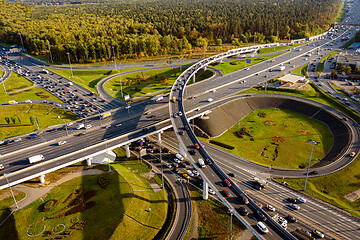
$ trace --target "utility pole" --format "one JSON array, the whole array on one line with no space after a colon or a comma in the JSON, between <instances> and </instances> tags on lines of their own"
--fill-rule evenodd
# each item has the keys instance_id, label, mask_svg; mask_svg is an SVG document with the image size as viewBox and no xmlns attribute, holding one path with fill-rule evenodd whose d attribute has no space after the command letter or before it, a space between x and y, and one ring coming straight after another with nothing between
<instances>
[{"instance_id":1,"label":"utility pole","mask_svg":"<svg viewBox=\"0 0 360 240\"><path fill-rule=\"evenodd\" d=\"M232 236L232 221L233 211L231 210L229 210L230 214L230 229L229 240L231 240Z\"/></svg>"},{"instance_id":2,"label":"utility pole","mask_svg":"<svg viewBox=\"0 0 360 240\"><path fill-rule=\"evenodd\" d=\"M71 72L71 76L73 79L73 73L70 59L70 55L69 57L70 53L69 52L65 53L68 55L68 59Z\"/></svg>"},{"instance_id":3,"label":"utility pole","mask_svg":"<svg viewBox=\"0 0 360 240\"><path fill-rule=\"evenodd\" d=\"M114 50L114 46L112 46L114 59L114 65L115 71L118 71L119 73L120 84L121 98L123 98L122 82L121 78L120 69L117 69L116 60L115 52Z\"/></svg>"},{"instance_id":4,"label":"utility pole","mask_svg":"<svg viewBox=\"0 0 360 240\"><path fill-rule=\"evenodd\" d=\"M308 178L309 173L309 169L311 162L312 154L314 146L316 143L316 141L312 141L310 142L312 145L310 156L307 170L306 179L304 185L304 191L306 190L306 186Z\"/></svg>"},{"instance_id":5,"label":"utility pole","mask_svg":"<svg viewBox=\"0 0 360 240\"><path fill-rule=\"evenodd\" d=\"M19 32L20 39L22 44L23 49L25 50L23 41L21 33Z\"/></svg>"},{"instance_id":6,"label":"utility pole","mask_svg":"<svg viewBox=\"0 0 360 240\"><path fill-rule=\"evenodd\" d=\"M181 60L182 58L180 56L180 71L179 75L181 75L182 69Z\"/></svg>"},{"instance_id":7,"label":"utility pole","mask_svg":"<svg viewBox=\"0 0 360 240\"><path fill-rule=\"evenodd\" d=\"M205 38L204 40L203 46L204 54L203 52L204 56L204 60L205 58Z\"/></svg>"},{"instance_id":8,"label":"utility pole","mask_svg":"<svg viewBox=\"0 0 360 240\"><path fill-rule=\"evenodd\" d=\"M50 47L49 41L47 39L47 42L49 50L50 58L53 65L53 60Z\"/></svg>"}]
</instances>

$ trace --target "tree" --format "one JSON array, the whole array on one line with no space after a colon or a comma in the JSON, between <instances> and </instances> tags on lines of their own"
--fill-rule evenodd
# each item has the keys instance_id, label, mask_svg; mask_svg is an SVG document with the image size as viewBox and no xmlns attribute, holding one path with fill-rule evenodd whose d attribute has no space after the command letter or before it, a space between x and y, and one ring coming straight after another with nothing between
<instances>
[{"instance_id":1,"label":"tree","mask_svg":"<svg viewBox=\"0 0 360 240\"><path fill-rule=\"evenodd\" d=\"M344 70L347 75L351 74L352 69L351 68L349 65L346 69L345 67L345 70Z\"/></svg>"},{"instance_id":2,"label":"tree","mask_svg":"<svg viewBox=\"0 0 360 240\"><path fill-rule=\"evenodd\" d=\"M342 73L344 71L344 67L345 68L343 63L339 63L337 69L339 73Z\"/></svg>"},{"instance_id":3,"label":"tree","mask_svg":"<svg viewBox=\"0 0 360 240\"><path fill-rule=\"evenodd\" d=\"M217 46L221 46L222 44L222 39L219 38L215 40L215 42Z\"/></svg>"},{"instance_id":4,"label":"tree","mask_svg":"<svg viewBox=\"0 0 360 240\"><path fill-rule=\"evenodd\" d=\"M5 122L6 120L7 124L10 124L10 120L9 117L5 117Z\"/></svg>"},{"instance_id":5,"label":"tree","mask_svg":"<svg viewBox=\"0 0 360 240\"><path fill-rule=\"evenodd\" d=\"M355 69L355 73L360 74L360 67L358 67Z\"/></svg>"},{"instance_id":6,"label":"tree","mask_svg":"<svg viewBox=\"0 0 360 240\"><path fill-rule=\"evenodd\" d=\"M16 119L13 117L11 117L11 121L13 122L14 125L16 123Z\"/></svg>"},{"instance_id":7,"label":"tree","mask_svg":"<svg viewBox=\"0 0 360 240\"><path fill-rule=\"evenodd\" d=\"M30 116L30 122L33 126L35 124L35 120L34 117Z\"/></svg>"},{"instance_id":8,"label":"tree","mask_svg":"<svg viewBox=\"0 0 360 240\"><path fill-rule=\"evenodd\" d=\"M336 74L336 70L332 70L332 72L330 74L331 78L334 78Z\"/></svg>"},{"instance_id":9,"label":"tree","mask_svg":"<svg viewBox=\"0 0 360 240\"><path fill-rule=\"evenodd\" d=\"M21 124L21 120L19 116L17 118L19 123Z\"/></svg>"}]
</instances>

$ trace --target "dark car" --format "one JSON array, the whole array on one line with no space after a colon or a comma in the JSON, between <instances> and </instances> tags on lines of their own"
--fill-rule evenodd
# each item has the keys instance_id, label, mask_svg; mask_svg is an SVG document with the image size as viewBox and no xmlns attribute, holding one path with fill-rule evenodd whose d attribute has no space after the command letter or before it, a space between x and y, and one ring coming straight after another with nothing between
<instances>
[{"instance_id":1,"label":"dark car","mask_svg":"<svg viewBox=\"0 0 360 240\"><path fill-rule=\"evenodd\" d=\"M195 150L191 150L189 151L190 155L195 155L196 153L196 151Z\"/></svg>"},{"instance_id":2,"label":"dark car","mask_svg":"<svg viewBox=\"0 0 360 240\"><path fill-rule=\"evenodd\" d=\"M162 152L167 153L170 151L166 148L163 148Z\"/></svg>"},{"instance_id":3,"label":"dark car","mask_svg":"<svg viewBox=\"0 0 360 240\"><path fill-rule=\"evenodd\" d=\"M227 174L231 177L235 177L235 174L233 173L229 173Z\"/></svg>"},{"instance_id":4,"label":"dark car","mask_svg":"<svg viewBox=\"0 0 360 240\"><path fill-rule=\"evenodd\" d=\"M244 207L240 207L238 210L239 213L243 216L249 215L248 214L248 210Z\"/></svg>"},{"instance_id":5,"label":"dark car","mask_svg":"<svg viewBox=\"0 0 360 240\"><path fill-rule=\"evenodd\" d=\"M318 174L318 171L312 171L308 173L310 174L308 175L314 175Z\"/></svg>"},{"instance_id":6,"label":"dark car","mask_svg":"<svg viewBox=\"0 0 360 240\"><path fill-rule=\"evenodd\" d=\"M289 215L285 218L291 223L295 223L297 221L296 218L290 215Z\"/></svg>"},{"instance_id":7,"label":"dark car","mask_svg":"<svg viewBox=\"0 0 360 240\"><path fill-rule=\"evenodd\" d=\"M187 132L189 129L189 128L186 124L184 128Z\"/></svg>"},{"instance_id":8,"label":"dark car","mask_svg":"<svg viewBox=\"0 0 360 240\"><path fill-rule=\"evenodd\" d=\"M212 162L209 158L206 158L206 162L207 162L209 166L210 164L211 166Z\"/></svg>"},{"instance_id":9,"label":"dark car","mask_svg":"<svg viewBox=\"0 0 360 240\"><path fill-rule=\"evenodd\" d=\"M184 131L180 130L182 131L179 131L179 135L184 135Z\"/></svg>"},{"instance_id":10,"label":"dark car","mask_svg":"<svg viewBox=\"0 0 360 240\"><path fill-rule=\"evenodd\" d=\"M78 136L86 135L85 134L85 132L82 132L77 135Z\"/></svg>"},{"instance_id":11,"label":"dark car","mask_svg":"<svg viewBox=\"0 0 360 240\"><path fill-rule=\"evenodd\" d=\"M256 218L260 221L266 221L266 218L264 214L263 214L259 211L257 211L256 214Z\"/></svg>"},{"instance_id":12,"label":"dark car","mask_svg":"<svg viewBox=\"0 0 360 240\"><path fill-rule=\"evenodd\" d=\"M32 139L37 137L37 134L32 134L28 136L27 139Z\"/></svg>"},{"instance_id":13,"label":"dark car","mask_svg":"<svg viewBox=\"0 0 360 240\"><path fill-rule=\"evenodd\" d=\"M292 203L297 203L297 200L295 198L291 198L290 197L286 198L286 201Z\"/></svg>"},{"instance_id":14,"label":"dark car","mask_svg":"<svg viewBox=\"0 0 360 240\"><path fill-rule=\"evenodd\" d=\"M178 174L180 173L180 170L178 168L174 168L172 171Z\"/></svg>"}]
</instances>

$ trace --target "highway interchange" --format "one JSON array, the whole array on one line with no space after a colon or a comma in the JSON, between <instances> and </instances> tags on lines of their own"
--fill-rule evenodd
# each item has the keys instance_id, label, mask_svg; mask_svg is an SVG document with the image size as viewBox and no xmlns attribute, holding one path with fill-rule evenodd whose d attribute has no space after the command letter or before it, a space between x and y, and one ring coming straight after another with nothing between
<instances>
[{"instance_id":1,"label":"highway interchange","mask_svg":"<svg viewBox=\"0 0 360 240\"><path fill-rule=\"evenodd\" d=\"M170 126L167 98L162 102L145 101L134 105L129 109L120 108L113 110L112 118L101 120L96 116L88 118L93 127L88 130L75 130L74 126L66 131L49 132L42 134L38 138L11 144L5 147L1 145L0 154L0 159L8 171L14 172L18 171L22 176L9 175L9 180L15 181L26 176L31 176L35 174L88 156L94 153L112 148L125 142L129 142ZM243 70L217 78L212 79L188 86L185 92L184 103L187 115L202 113L207 109L211 109L211 105L206 101L209 97L214 99L213 107L222 102L228 97L282 74L277 71L269 72L268 69L278 67L282 62L286 67L286 71L290 70L293 65L297 67L327 54L339 45L327 46L329 39L323 39L297 48L299 51L292 50L275 58L274 62L267 61L251 66L249 70ZM338 231L347 239L356 239L357 235L358 222L354 222L346 216L340 216L344 219L342 228L330 227L337 220L331 220L327 222L317 214L309 214L315 209L320 212L324 212L323 205L313 205L307 204L304 211L299 212L318 224L320 229L327 228L324 232L332 233ZM35 154L42 154L49 160L36 166L29 167L25 159ZM239 160L234 160L231 166L239 172L236 176L246 176L246 180L242 178L236 181L249 181L249 172L238 168ZM271 194L276 191L283 193L289 190L280 186L274 185L262 192ZM30 61L22 59L21 64L40 72L42 68ZM115 101L111 103L106 102L98 105L106 110L119 106ZM209 153L221 168L228 170L229 165L217 160L216 153ZM304 55L310 51L316 51L318 47L321 54L312 56L306 61ZM281 201L285 195L275 197L276 205L282 206ZM60 139L65 139L68 143L63 146L55 146ZM90 93L79 86L79 92L84 96ZM157 117L149 119L145 112L150 112ZM258 173L257 167L252 166L250 173ZM335 211L332 219L337 219L339 213ZM143 132L145 127L150 127L149 131ZM81 132L87 132L82 136L76 136ZM189 99L190 96L196 96L196 99ZM108 129L104 127L112 124ZM197 107L202 109L196 112ZM4 178L1 183L4 187ZM272 174L269 170L266 174ZM345 233L347 225L349 229ZM219 176L220 180L224 176ZM86 149L86 155L84 150L80 149ZM277 235L269 235L275 237Z\"/></svg>"}]
</instances>

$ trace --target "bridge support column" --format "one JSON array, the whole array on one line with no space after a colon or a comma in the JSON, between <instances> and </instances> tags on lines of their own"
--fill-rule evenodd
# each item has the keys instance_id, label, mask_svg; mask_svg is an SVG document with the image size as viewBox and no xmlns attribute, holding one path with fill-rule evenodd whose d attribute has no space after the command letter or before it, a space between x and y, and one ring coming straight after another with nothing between
<instances>
[{"instance_id":1,"label":"bridge support column","mask_svg":"<svg viewBox=\"0 0 360 240\"><path fill-rule=\"evenodd\" d=\"M126 152L126 157L129 158L130 158L130 150L129 146L130 146L128 143L126 146L125 144Z\"/></svg>"},{"instance_id":2,"label":"bridge support column","mask_svg":"<svg viewBox=\"0 0 360 240\"><path fill-rule=\"evenodd\" d=\"M205 181L203 181L203 199L206 200L208 199L208 195L209 187L207 182Z\"/></svg>"},{"instance_id":3,"label":"bridge support column","mask_svg":"<svg viewBox=\"0 0 360 240\"><path fill-rule=\"evenodd\" d=\"M195 83L195 73L193 76L193 83Z\"/></svg>"},{"instance_id":4,"label":"bridge support column","mask_svg":"<svg viewBox=\"0 0 360 240\"><path fill-rule=\"evenodd\" d=\"M182 156L186 157L187 155L186 151L182 145L182 144L179 143L179 152Z\"/></svg>"},{"instance_id":5,"label":"bridge support column","mask_svg":"<svg viewBox=\"0 0 360 240\"><path fill-rule=\"evenodd\" d=\"M87 158L86 161L87 166L91 166L91 164L92 158Z\"/></svg>"},{"instance_id":6,"label":"bridge support column","mask_svg":"<svg viewBox=\"0 0 360 240\"><path fill-rule=\"evenodd\" d=\"M42 176L39 176L40 183L45 183L45 175L40 175Z\"/></svg>"},{"instance_id":7,"label":"bridge support column","mask_svg":"<svg viewBox=\"0 0 360 240\"><path fill-rule=\"evenodd\" d=\"M207 66L204 66L204 71L208 70L207 69Z\"/></svg>"},{"instance_id":8,"label":"bridge support column","mask_svg":"<svg viewBox=\"0 0 360 240\"><path fill-rule=\"evenodd\" d=\"M158 141L156 142L160 143L161 141L161 136L162 132L158 132L157 135L157 136Z\"/></svg>"}]
</instances>

